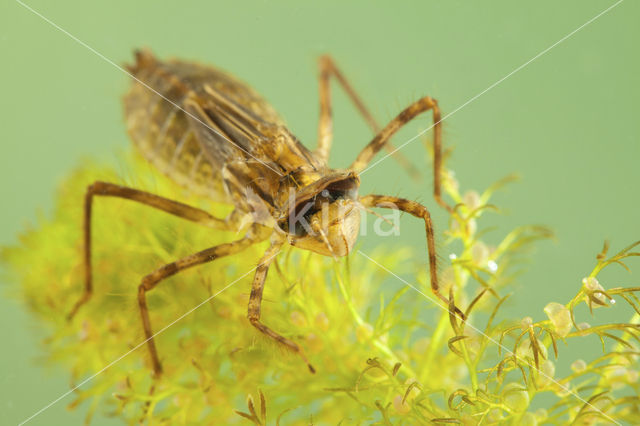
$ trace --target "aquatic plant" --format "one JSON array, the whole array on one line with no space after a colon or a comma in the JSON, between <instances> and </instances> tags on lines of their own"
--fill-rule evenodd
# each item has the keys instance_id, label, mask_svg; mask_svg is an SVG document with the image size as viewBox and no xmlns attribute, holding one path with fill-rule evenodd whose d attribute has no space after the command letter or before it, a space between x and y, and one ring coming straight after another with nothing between
<instances>
[{"instance_id":1,"label":"aquatic plant","mask_svg":"<svg viewBox=\"0 0 640 426\"><path fill-rule=\"evenodd\" d=\"M489 202L494 192L513 179L508 177L481 193L460 191L451 171L445 174L445 190L457 206L450 218L442 247L453 246L456 253L440 266L442 291L466 311L464 321L431 297L424 254L408 248L381 248L367 255L357 252L339 261L295 249L286 249L267 277L262 316L267 324L303 345L318 372L312 376L300 360L259 334L245 319L252 272L265 246L257 245L236 256L191 269L168 280L147 296L165 374L153 379L136 301L137 284L142 276L160 265L197 250L237 238L233 233L210 230L126 200L101 199L95 203L94 240L95 295L71 322L65 318L82 289L81 238L82 199L86 185L96 180L119 182L198 205L222 217L229 208L192 197L136 159L123 159L122 172L94 164L85 164L59 186L54 213L20 235L20 245L3 249L2 255L14 283L6 293L23 301L41 326L43 359L68 369L76 386L68 406L89 405L87 423L96 412L120 417L129 423L170 424L431 424L589 424L619 422L639 424L638 372L640 301L635 294L640 287L610 287L597 279L603 269L638 255L633 244L610 256L607 243L581 283L575 283L576 295L567 302L550 300L543 312L531 312L519 319L504 320L501 309L534 242L552 235L542 226L523 226L506 233L495 247L483 241L488 234L481 225L483 216L498 209ZM571 371L560 374L555 365L567 346L593 335L602 341L602 350L571 361ZM614 304L625 318L613 323L600 319L597 308Z\"/></svg>"}]
</instances>

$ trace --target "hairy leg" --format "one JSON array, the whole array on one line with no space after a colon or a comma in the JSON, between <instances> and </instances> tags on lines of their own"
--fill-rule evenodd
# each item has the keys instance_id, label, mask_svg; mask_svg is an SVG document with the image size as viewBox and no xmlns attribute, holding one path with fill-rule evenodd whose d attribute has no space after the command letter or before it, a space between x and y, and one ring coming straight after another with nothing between
<instances>
[{"instance_id":1,"label":"hairy leg","mask_svg":"<svg viewBox=\"0 0 640 426\"><path fill-rule=\"evenodd\" d=\"M262 240L264 240L265 236L254 233L252 228L245 238L229 243L223 244L206 249L173 262L167 264L157 269L143 278L138 289L138 299L143 327L150 354L154 372L157 376L162 373L162 366L159 359L152 331L146 299L146 293L154 288L163 280L179 272L194 266L209 262L219 258L235 254Z\"/></svg>"},{"instance_id":2,"label":"hairy leg","mask_svg":"<svg viewBox=\"0 0 640 426\"><path fill-rule=\"evenodd\" d=\"M91 229L92 207L94 196L103 196L123 198L138 202L188 220L216 229L229 229L230 225L229 220L219 219L200 209L195 208L182 203L143 191L115 184L98 181L87 187L84 202L84 264L85 284L83 293L68 315L68 319L72 319L82 305L89 301L93 290L92 280Z\"/></svg>"},{"instance_id":3,"label":"hairy leg","mask_svg":"<svg viewBox=\"0 0 640 426\"><path fill-rule=\"evenodd\" d=\"M264 334L301 356L311 372L315 374L315 369L309 362L301 347L296 343L291 340L284 337L267 326L260 321L261 313L261 305L264 285L269 267L275 257L279 252L283 241L275 241L270 247L260 261L254 277L248 308L248 318L252 325Z\"/></svg>"},{"instance_id":4,"label":"hairy leg","mask_svg":"<svg viewBox=\"0 0 640 426\"><path fill-rule=\"evenodd\" d=\"M426 207L416 202L398 197L381 195L369 195L361 197L359 201L366 207L371 207L395 209L406 212L417 218L424 220L426 233L430 276L432 293L449 306L449 299L440 293L437 271L435 243L434 230L430 214ZM464 314L456 307L454 307L455 311L461 318L465 318Z\"/></svg>"},{"instance_id":5,"label":"hairy leg","mask_svg":"<svg viewBox=\"0 0 640 426\"><path fill-rule=\"evenodd\" d=\"M441 136L442 131L440 110L436 100L428 96L420 99L407 107L384 127L360 153L349 168L357 172L362 172L368 165L382 148L387 145L390 139L399 129L419 115L430 110L433 112L434 130L434 186L433 191L434 197L439 205L451 212L454 210L442 199L441 192L442 145Z\"/></svg>"},{"instance_id":6,"label":"hairy leg","mask_svg":"<svg viewBox=\"0 0 640 426\"><path fill-rule=\"evenodd\" d=\"M349 82L347 80L329 55L322 55L319 60L319 87L320 109L320 117L318 131L318 146L315 153L326 162L328 160L333 137L332 130L332 120L331 101L330 78L333 77L337 80L363 118L376 135L380 130L380 127ZM420 177L420 173L409 161L404 155L398 151L394 151L394 147L389 143L384 146L393 157L408 173L412 178L417 179Z\"/></svg>"}]
</instances>

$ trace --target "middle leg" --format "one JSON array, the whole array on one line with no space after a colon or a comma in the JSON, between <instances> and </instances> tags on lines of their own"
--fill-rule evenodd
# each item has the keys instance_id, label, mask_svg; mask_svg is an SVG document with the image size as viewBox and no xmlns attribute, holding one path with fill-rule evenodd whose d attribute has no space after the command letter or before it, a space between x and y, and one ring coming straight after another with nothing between
<instances>
[{"instance_id":1,"label":"middle leg","mask_svg":"<svg viewBox=\"0 0 640 426\"><path fill-rule=\"evenodd\" d=\"M426 207L416 202L398 197L381 195L368 195L360 198L360 202L367 207L388 208L400 210L408 213L413 216L424 220L425 224L427 243L431 288L434 295L447 304L447 310L449 305L449 299L440 293L437 272L434 230L430 214ZM464 319L465 317L461 310L454 306L455 313Z\"/></svg>"}]
</instances>

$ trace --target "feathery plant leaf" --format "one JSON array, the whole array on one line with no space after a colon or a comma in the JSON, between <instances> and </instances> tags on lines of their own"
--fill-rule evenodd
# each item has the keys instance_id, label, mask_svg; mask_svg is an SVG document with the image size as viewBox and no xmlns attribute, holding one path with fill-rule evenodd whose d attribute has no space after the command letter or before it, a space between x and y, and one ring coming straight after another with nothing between
<instances>
[{"instance_id":1,"label":"feathery plant leaf","mask_svg":"<svg viewBox=\"0 0 640 426\"><path fill-rule=\"evenodd\" d=\"M157 330L181 318L155 338L166 372L154 380L145 345L76 390L68 407L89 406L88 422L93 412L120 417L129 423L170 424L302 424L551 424L640 423L638 364L640 349L640 286L608 288L597 280L602 269L640 255L635 242L609 258L607 242L582 283L575 283L576 295L565 304L550 300L544 312L531 312L523 319L505 319L500 311L512 290L516 267L533 244L553 236L548 228L526 225L505 233L494 248L483 239L500 231L480 227L483 216L500 210L490 202L493 193L516 178L509 176L482 192L461 192L452 172L443 172L444 186L456 206L445 235L459 249L440 273L443 294L450 294L450 306L436 305L402 283L391 284L390 276L357 253L339 262L308 252L285 248L267 278L262 315L269 325L303 346L318 372L312 377L298 359L256 332L245 318L251 275L264 249L262 245L172 277L148 294L151 319ZM123 200L101 199L95 203L94 242L95 295L71 323L64 318L82 289L80 220L85 187L95 179L127 184L111 169L88 164L71 175L59 188L55 212L21 235L19 246L4 248L1 255L15 283L7 292L24 303L41 325L43 360L66 368L76 384L144 341L136 300L139 278L159 265L204 248L238 238L233 233L210 230ZM191 196L161 176L153 175L140 160L126 159L128 175L137 176L136 187L202 207L217 216L225 216L229 208ZM425 253L384 247L370 255L387 269L414 273L407 281L427 292L429 282L421 262ZM554 365L565 361L565 346L592 336L601 339L601 351L584 352L584 359L571 360L571 372ZM598 321L599 307L611 306L617 297L622 318L586 325L578 308L584 302ZM464 311L464 320L452 313L456 305ZM203 306L180 318L205 300Z\"/></svg>"}]
</instances>

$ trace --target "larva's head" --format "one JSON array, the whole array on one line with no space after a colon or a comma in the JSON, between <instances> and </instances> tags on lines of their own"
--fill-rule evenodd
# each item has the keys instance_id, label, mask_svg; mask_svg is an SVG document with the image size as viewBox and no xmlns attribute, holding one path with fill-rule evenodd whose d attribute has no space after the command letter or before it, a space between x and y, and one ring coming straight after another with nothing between
<instances>
[{"instance_id":1,"label":"larva's head","mask_svg":"<svg viewBox=\"0 0 640 426\"><path fill-rule=\"evenodd\" d=\"M279 228L287 234L289 242L294 246L328 256L345 256L351 251L357 238L360 226L360 212L357 199L360 181L358 175L353 172L334 172L313 183L291 193L283 211L285 212L278 222Z\"/></svg>"}]
</instances>

